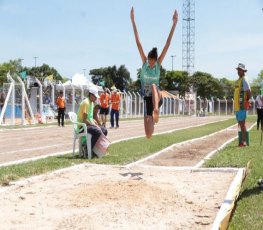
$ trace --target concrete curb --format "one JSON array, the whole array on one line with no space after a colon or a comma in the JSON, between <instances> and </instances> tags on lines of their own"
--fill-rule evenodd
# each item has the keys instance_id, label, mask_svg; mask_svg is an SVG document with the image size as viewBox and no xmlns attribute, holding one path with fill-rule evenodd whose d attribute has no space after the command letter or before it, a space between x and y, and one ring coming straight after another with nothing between
<instances>
[{"instance_id":1,"label":"concrete curb","mask_svg":"<svg viewBox=\"0 0 263 230\"><path fill-rule=\"evenodd\" d=\"M218 229L222 230L226 230L228 227L231 216L235 206L236 201L240 193L241 188L246 176L247 172L247 168L240 168L229 189L226 196L224 201L217 215L213 225L212 230L218 230Z\"/></svg>"}]
</instances>

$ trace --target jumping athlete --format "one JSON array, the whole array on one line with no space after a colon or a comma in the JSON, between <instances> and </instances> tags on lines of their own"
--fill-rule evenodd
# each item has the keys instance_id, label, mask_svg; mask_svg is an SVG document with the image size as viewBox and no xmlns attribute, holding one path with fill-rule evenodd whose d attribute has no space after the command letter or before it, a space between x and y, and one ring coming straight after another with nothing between
<instances>
[{"instance_id":1,"label":"jumping athlete","mask_svg":"<svg viewBox=\"0 0 263 230\"><path fill-rule=\"evenodd\" d=\"M139 35L137 29L134 18L134 11L133 6L130 13L131 19L134 33L136 42L143 64L140 75L142 94L144 97L144 105L145 109L144 116L144 124L146 136L147 138L151 138L154 130L154 124L158 123L159 115L159 108L162 103L162 98L159 89L160 67L170 45L171 40L178 20L178 15L176 9L173 16L173 22L171 30L165 45L160 56L158 58L157 48L154 48L149 52L147 57L146 57L139 39Z\"/></svg>"}]
</instances>

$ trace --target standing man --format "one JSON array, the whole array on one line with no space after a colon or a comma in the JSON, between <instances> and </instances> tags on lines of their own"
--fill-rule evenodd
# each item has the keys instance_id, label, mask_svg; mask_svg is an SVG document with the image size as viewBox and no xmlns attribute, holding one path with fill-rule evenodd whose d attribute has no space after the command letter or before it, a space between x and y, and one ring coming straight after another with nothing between
<instances>
[{"instance_id":1,"label":"standing man","mask_svg":"<svg viewBox=\"0 0 263 230\"><path fill-rule=\"evenodd\" d=\"M100 95L100 103L101 107L100 109L100 113L102 124L105 128L106 127L107 117L107 116L109 113L109 104L110 94L109 94L108 94L109 89L108 89L105 87L103 88L104 92Z\"/></svg>"},{"instance_id":2,"label":"standing man","mask_svg":"<svg viewBox=\"0 0 263 230\"><path fill-rule=\"evenodd\" d=\"M59 95L56 101L56 102L58 109L58 125L59 127L61 123L62 126L63 128L64 126L64 120L65 114L66 104L65 97L63 95L63 91L60 91ZM61 122L60 121L61 118Z\"/></svg>"},{"instance_id":3,"label":"standing man","mask_svg":"<svg viewBox=\"0 0 263 230\"><path fill-rule=\"evenodd\" d=\"M257 95L255 102L256 103L257 113L257 130L259 130L259 123L263 118L263 98L261 94L261 90L259 93L259 95ZM262 124L261 122L261 130L263 129Z\"/></svg>"},{"instance_id":4,"label":"standing man","mask_svg":"<svg viewBox=\"0 0 263 230\"><path fill-rule=\"evenodd\" d=\"M247 146L246 139L246 125L245 123L247 115L247 111L249 108L249 100L251 96L251 91L250 86L245 76L245 74L247 71L244 64L240 63L239 63L237 69L236 67L239 78L235 83L234 100L234 110L236 114L236 118L240 127L241 131L241 142L239 143L239 147L243 147Z\"/></svg>"},{"instance_id":5,"label":"standing man","mask_svg":"<svg viewBox=\"0 0 263 230\"><path fill-rule=\"evenodd\" d=\"M116 88L114 87L112 88L111 103L112 103L110 116L111 128L114 128L114 117L115 115L116 123L116 129L119 128L119 117L120 101L120 94L118 93Z\"/></svg>"}]
</instances>

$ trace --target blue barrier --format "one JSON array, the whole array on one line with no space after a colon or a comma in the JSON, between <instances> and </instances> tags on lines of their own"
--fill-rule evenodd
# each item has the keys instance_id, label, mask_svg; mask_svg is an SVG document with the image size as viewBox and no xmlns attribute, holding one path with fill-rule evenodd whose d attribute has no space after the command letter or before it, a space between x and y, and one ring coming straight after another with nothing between
<instances>
[{"instance_id":1,"label":"blue barrier","mask_svg":"<svg viewBox=\"0 0 263 230\"><path fill-rule=\"evenodd\" d=\"M15 105L15 118L21 118L22 116L22 109L21 107L23 106L19 105ZM12 108L11 110L11 105L7 105L5 113L5 118L11 118L11 114ZM2 110L3 109L0 109L0 113Z\"/></svg>"}]
</instances>

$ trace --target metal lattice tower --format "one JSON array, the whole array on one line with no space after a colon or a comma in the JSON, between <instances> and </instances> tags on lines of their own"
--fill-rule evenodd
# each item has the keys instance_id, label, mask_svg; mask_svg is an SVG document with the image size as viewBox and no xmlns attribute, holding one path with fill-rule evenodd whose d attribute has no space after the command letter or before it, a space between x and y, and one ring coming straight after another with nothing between
<instances>
[{"instance_id":1,"label":"metal lattice tower","mask_svg":"<svg viewBox=\"0 0 263 230\"><path fill-rule=\"evenodd\" d=\"M182 38L182 69L183 71L187 71L190 76L194 73L195 49L195 1L193 0L184 0L183 3L183 17Z\"/></svg>"}]
</instances>

